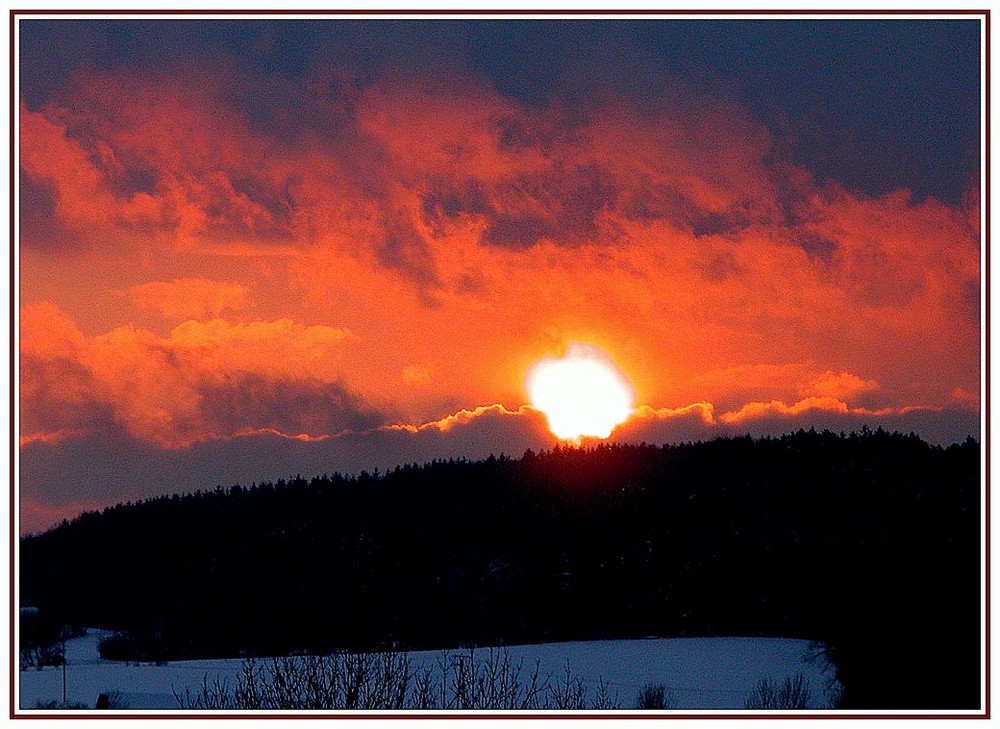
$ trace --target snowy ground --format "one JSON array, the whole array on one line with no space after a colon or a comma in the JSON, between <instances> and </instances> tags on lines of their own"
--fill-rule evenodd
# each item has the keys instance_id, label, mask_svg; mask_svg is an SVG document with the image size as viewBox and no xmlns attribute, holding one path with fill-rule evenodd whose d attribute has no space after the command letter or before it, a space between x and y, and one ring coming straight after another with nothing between
<instances>
[{"instance_id":1,"label":"snowy ground","mask_svg":"<svg viewBox=\"0 0 1000 729\"><path fill-rule=\"evenodd\" d=\"M676 699L676 709L744 709L744 699L761 678L769 677L778 681L802 672L811 684L811 708L828 708L830 701L830 675L821 661L809 662L804 659L810 646L806 641L775 638L705 638L651 639L637 640L572 642L509 647L511 658L533 668L538 659L542 673L558 678L563 675L568 661L571 674L584 678L589 692L595 694L601 678L612 694L617 693L623 709L633 709L638 694L646 683L664 684ZM133 665L99 659L97 644L103 632L92 630L82 637L67 642L66 699L93 707L100 692L118 691L127 699L129 709L179 709L173 692L196 691L205 679L227 678L231 686L243 663L239 660L174 661L165 666ZM40 702L62 700L63 668L20 671L19 704L22 709L32 709ZM441 660L442 651L410 653L412 667Z\"/></svg>"}]
</instances>

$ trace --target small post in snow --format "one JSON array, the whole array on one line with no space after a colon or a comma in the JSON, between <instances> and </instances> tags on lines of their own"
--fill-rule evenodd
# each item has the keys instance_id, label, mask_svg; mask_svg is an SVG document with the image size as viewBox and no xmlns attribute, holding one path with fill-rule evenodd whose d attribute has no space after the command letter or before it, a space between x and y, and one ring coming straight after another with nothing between
<instances>
[{"instance_id":1,"label":"small post in snow","mask_svg":"<svg viewBox=\"0 0 1000 729\"><path fill-rule=\"evenodd\" d=\"M66 636L66 626L62 625L60 633L61 638L62 660L62 700L64 704L67 702L67 669L66 646L65 640Z\"/></svg>"}]
</instances>

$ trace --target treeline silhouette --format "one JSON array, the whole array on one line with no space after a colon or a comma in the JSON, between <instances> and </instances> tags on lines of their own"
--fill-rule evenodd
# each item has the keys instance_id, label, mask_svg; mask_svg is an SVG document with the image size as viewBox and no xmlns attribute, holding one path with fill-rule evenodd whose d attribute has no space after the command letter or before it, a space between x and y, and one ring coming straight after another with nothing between
<instances>
[{"instance_id":1,"label":"treeline silhouette","mask_svg":"<svg viewBox=\"0 0 1000 729\"><path fill-rule=\"evenodd\" d=\"M336 474L163 497L107 508L20 542L21 601L62 622L120 630L122 636L104 646L107 657L153 660L347 650L415 649L642 636L784 636L823 641L843 686L842 708L978 708L980 700L980 446L973 438L947 448L931 446L916 436L866 430L848 435L802 430L779 438L730 438L676 445L597 445L481 460L442 460L352 477Z\"/></svg>"}]
</instances>

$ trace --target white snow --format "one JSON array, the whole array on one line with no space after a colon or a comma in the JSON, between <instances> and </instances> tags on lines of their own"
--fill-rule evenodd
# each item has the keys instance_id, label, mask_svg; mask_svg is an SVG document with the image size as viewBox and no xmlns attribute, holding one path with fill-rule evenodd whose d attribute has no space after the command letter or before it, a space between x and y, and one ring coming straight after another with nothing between
<instances>
[{"instance_id":1,"label":"white snow","mask_svg":"<svg viewBox=\"0 0 1000 729\"><path fill-rule=\"evenodd\" d=\"M539 661L542 675L551 674L555 681L564 675L567 663L573 676L583 678L590 697L596 695L601 678L611 694L618 694L623 710L634 708L637 696L646 683L663 684L674 695L677 709L743 709L746 696L763 677L779 681L802 672L809 679L811 693L810 708L828 708L831 701L831 672L822 660L807 662L808 641L794 639L721 637L568 642L508 647L513 663L523 658L526 673ZM104 631L90 630L82 637L67 641L66 700L93 707L100 692L117 691L127 699L128 709L179 710L173 691L198 690L204 680L226 679L232 687L243 663L240 659L222 660L176 661L163 666L130 664L100 659L97 646ZM32 669L20 672L19 703L22 710L32 710L39 702L62 701L63 668L49 667L39 671ZM443 651L410 652L410 666L415 668L428 663L434 667L441 659ZM462 651L448 651L455 656Z\"/></svg>"}]
</instances>

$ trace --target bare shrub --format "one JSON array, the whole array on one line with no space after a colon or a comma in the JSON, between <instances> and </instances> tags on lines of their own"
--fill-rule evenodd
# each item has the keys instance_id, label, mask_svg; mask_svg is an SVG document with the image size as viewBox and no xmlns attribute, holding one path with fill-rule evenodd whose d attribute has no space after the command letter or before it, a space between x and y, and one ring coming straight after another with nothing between
<instances>
[{"instance_id":1,"label":"bare shrub","mask_svg":"<svg viewBox=\"0 0 1000 729\"><path fill-rule=\"evenodd\" d=\"M569 662L567 660L563 675L560 680L550 687L549 692L552 706L557 709L565 710L586 708L586 696L587 692L582 678L573 676L570 670Z\"/></svg>"},{"instance_id":2,"label":"bare shrub","mask_svg":"<svg viewBox=\"0 0 1000 729\"><path fill-rule=\"evenodd\" d=\"M64 702L55 700L45 701L39 700L34 703L32 708L36 709L53 710L73 710L86 709L90 708L87 704L71 701Z\"/></svg>"},{"instance_id":3,"label":"bare shrub","mask_svg":"<svg viewBox=\"0 0 1000 729\"><path fill-rule=\"evenodd\" d=\"M810 697L810 683L803 674L799 673L792 677L788 677L780 685L769 677L761 679L745 699L744 706L748 709L807 709Z\"/></svg>"},{"instance_id":4,"label":"bare shrub","mask_svg":"<svg viewBox=\"0 0 1000 729\"><path fill-rule=\"evenodd\" d=\"M428 666L424 666L413 675L414 688L412 696L412 705L410 708L421 710L431 709L435 707L436 686L433 676L433 670Z\"/></svg>"},{"instance_id":5,"label":"bare shrub","mask_svg":"<svg viewBox=\"0 0 1000 729\"><path fill-rule=\"evenodd\" d=\"M457 655L443 654L437 663L441 678L438 684L440 688L440 702L437 708L456 709L529 709L546 708L545 692L548 687L548 678L541 676L538 661L530 671L525 671L524 659L513 662L507 649L491 648L478 651L472 647Z\"/></svg>"},{"instance_id":6,"label":"bare shrub","mask_svg":"<svg viewBox=\"0 0 1000 729\"><path fill-rule=\"evenodd\" d=\"M617 692L611 694L602 677L598 681L598 690L592 708L596 710L613 710L623 708Z\"/></svg>"},{"instance_id":7,"label":"bare shrub","mask_svg":"<svg viewBox=\"0 0 1000 729\"><path fill-rule=\"evenodd\" d=\"M803 655L803 662L810 664L818 664L826 675L825 686L821 690L821 694L825 699L825 706L832 708L838 707L843 695L843 687L837 678L836 665L833 658L834 650L829 644L813 641Z\"/></svg>"},{"instance_id":8,"label":"bare shrub","mask_svg":"<svg viewBox=\"0 0 1000 729\"><path fill-rule=\"evenodd\" d=\"M637 709L656 710L673 709L676 705L676 701L672 692L663 684L659 684L647 683L640 692L637 698Z\"/></svg>"},{"instance_id":9,"label":"bare shrub","mask_svg":"<svg viewBox=\"0 0 1000 729\"><path fill-rule=\"evenodd\" d=\"M408 654L392 652L374 654L338 653L322 656L294 656L274 658L267 661L246 660L232 687L225 679L209 680L206 675L199 690L173 691L180 708L201 710L320 709L378 710L383 709L504 709L513 710L552 709L620 708L617 695L611 696L602 679L593 706L587 703L587 690L583 679L572 674L568 662L562 676L557 681L550 675L542 675L538 662L526 669L523 658L514 662L506 648L479 649L470 648L456 654L442 653L435 665L425 665L412 671Z\"/></svg>"},{"instance_id":10,"label":"bare shrub","mask_svg":"<svg viewBox=\"0 0 1000 729\"><path fill-rule=\"evenodd\" d=\"M19 652L19 667L22 671L32 668L40 671L47 666L61 666L65 661L63 648L60 642L51 644L35 645L28 647L22 647Z\"/></svg>"},{"instance_id":11,"label":"bare shrub","mask_svg":"<svg viewBox=\"0 0 1000 729\"><path fill-rule=\"evenodd\" d=\"M130 708L130 703L126 694L121 691L113 689L105 689L98 697L96 709L122 710Z\"/></svg>"}]
</instances>

